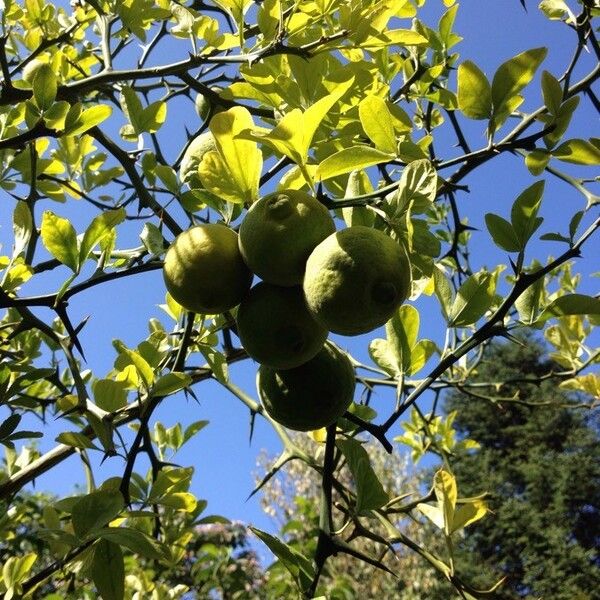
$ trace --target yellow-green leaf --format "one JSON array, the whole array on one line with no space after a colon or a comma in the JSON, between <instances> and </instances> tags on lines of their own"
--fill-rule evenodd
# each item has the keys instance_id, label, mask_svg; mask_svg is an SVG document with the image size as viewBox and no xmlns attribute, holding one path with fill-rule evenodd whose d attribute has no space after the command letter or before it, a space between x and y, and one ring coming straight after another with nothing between
<instances>
[{"instance_id":1,"label":"yellow-green leaf","mask_svg":"<svg viewBox=\"0 0 600 600\"><path fill-rule=\"evenodd\" d=\"M41 238L44 245L49 252L58 260L77 273L79 265L78 256L78 248L76 234L75 230L69 221L56 215L50 211L45 211L43 214L41 228Z\"/></svg>"},{"instance_id":2,"label":"yellow-green leaf","mask_svg":"<svg viewBox=\"0 0 600 600\"><path fill-rule=\"evenodd\" d=\"M504 108L510 100L515 96L530 82L539 66L544 59L547 53L547 48L541 47L523 52L503 63L498 69L494 75L491 88L493 105L495 115L504 112Z\"/></svg>"},{"instance_id":3,"label":"yellow-green leaf","mask_svg":"<svg viewBox=\"0 0 600 600\"><path fill-rule=\"evenodd\" d=\"M316 173L317 179L324 180L359 169L363 169L371 166L395 159L395 154L384 152L370 146L362 145L358 145L352 147L343 149L327 157L320 163Z\"/></svg>"},{"instance_id":4,"label":"yellow-green leaf","mask_svg":"<svg viewBox=\"0 0 600 600\"><path fill-rule=\"evenodd\" d=\"M359 118L364 131L375 145L377 149L390 154L396 154L396 139L394 130L392 117L385 101L378 96L373 95L369 95L360 102L359 107Z\"/></svg>"},{"instance_id":5,"label":"yellow-green leaf","mask_svg":"<svg viewBox=\"0 0 600 600\"><path fill-rule=\"evenodd\" d=\"M457 488L456 481L453 475L444 469L440 469L434 476L434 489L440 510L443 514L444 520L444 530L447 535L451 535L454 519L454 514L457 498Z\"/></svg>"},{"instance_id":6,"label":"yellow-green leaf","mask_svg":"<svg viewBox=\"0 0 600 600\"><path fill-rule=\"evenodd\" d=\"M552 155L562 161L582 165L600 165L600 148L586 140L580 139L570 139L559 145L556 149L552 151Z\"/></svg>"},{"instance_id":7,"label":"yellow-green leaf","mask_svg":"<svg viewBox=\"0 0 600 600\"><path fill-rule=\"evenodd\" d=\"M248 110L242 107L235 107L226 111L220 112L212 118L209 126L220 154L228 168L238 191L239 202L254 202L258 197L259 181L263 163L262 154L255 141L237 137L240 132L252 128L254 124L251 115Z\"/></svg>"},{"instance_id":8,"label":"yellow-green leaf","mask_svg":"<svg viewBox=\"0 0 600 600\"><path fill-rule=\"evenodd\" d=\"M57 89L57 79L53 69L48 63L41 64L35 74L32 85L34 99L39 109L44 111L50 108L56 99Z\"/></svg>"},{"instance_id":9,"label":"yellow-green leaf","mask_svg":"<svg viewBox=\"0 0 600 600\"><path fill-rule=\"evenodd\" d=\"M478 499L473 500L459 505L454 514L450 533L456 532L472 523L477 521L484 517L488 511L486 503L482 500Z\"/></svg>"},{"instance_id":10,"label":"yellow-green leaf","mask_svg":"<svg viewBox=\"0 0 600 600\"><path fill-rule=\"evenodd\" d=\"M471 61L466 61L458 66L458 105L460 110L468 117L472 119L490 119L492 112L492 98L491 87L484 73Z\"/></svg>"},{"instance_id":11,"label":"yellow-green leaf","mask_svg":"<svg viewBox=\"0 0 600 600\"><path fill-rule=\"evenodd\" d=\"M123 207L118 209L110 210L102 213L94 218L84 233L79 251L79 265L81 267L93 249L105 236L109 235L114 228L125 219L126 213Z\"/></svg>"}]
</instances>

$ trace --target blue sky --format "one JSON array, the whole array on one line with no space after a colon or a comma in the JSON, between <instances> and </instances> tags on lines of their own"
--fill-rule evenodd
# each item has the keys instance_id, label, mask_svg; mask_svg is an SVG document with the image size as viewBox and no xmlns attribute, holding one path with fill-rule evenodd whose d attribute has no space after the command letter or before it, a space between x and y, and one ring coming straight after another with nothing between
<instances>
[{"instance_id":1,"label":"blue sky","mask_svg":"<svg viewBox=\"0 0 600 600\"><path fill-rule=\"evenodd\" d=\"M209 419L210 425L176 455L178 464L196 466L193 491L209 502L208 511L271 530L273 525L260 509L258 497L245 501L253 486L257 455L262 447L275 455L279 450L278 439L263 420L258 417L253 442L249 444L249 413L239 402L213 381L195 387L199 404L180 395L167 399L154 415L168 427L179 421L185 424L200 419ZM537 9L537 2L530 2L528 14L524 12L517 0L494 2L463 0L454 29L465 38L456 48L462 59L473 60L490 78L501 63L521 51L540 46L549 46L549 53L542 67L559 77L569 60L574 34L560 23L548 21ZM146 337L148 318L157 316L169 329L173 324L157 306L165 301L161 272L151 272L97 287L74 297L70 304L70 313L75 323L89 314L91 318L79 337L86 351L87 365L101 378L111 369L115 355L111 342L116 336L132 347ZM506 217L516 196L534 181L519 156L503 156L474 171L467 180L471 193L458 195L461 211L478 231L473 233L473 246L478 252L472 256L474 269L508 262L505 253L492 245L484 223L484 213L491 211ZM584 199L567 185L546 175L547 187L541 213L546 219L539 232L566 231L564 216L584 207ZM200 125L191 103L182 100L168 118L166 127L173 127L173 135L164 136L166 155L174 159L183 143L183 126L193 131ZM76 458L72 458L37 480L37 488L68 495L76 482L84 483L83 469ZM436 301L422 297L415 305L421 310L421 335L442 344L445 331ZM49 208L79 224L88 223L92 215L85 203L70 200L68 206L46 202L38 208ZM66 276L66 270L58 269L45 277L36 278L22 288L23 296L54 291ZM576 117L571 137L599 134L597 117L584 102ZM588 293L598 293L597 281L587 276L598 267L591 258L598 255L598 242L594 239L583 251L582 271L586 277L582 290ZM249 360L231 367L231 379L253 395L256 366ZM333 337L361 361L368 362L367 348L369 340L383 334L370 334L353 338ZM12 243L10 219L13 205L6 196L0 215L0 242L7 254ZM126 248L139 245L140 222L134 222L119 230L119 245ZM485 145L483 122L466 122L465 127L474 149ZM420 17L433 27L444 8L441 0L430 0ZM540 242L532 245L531 255L543 259L564 249L555 243ZM97 483L123 469L121 458L108 459L98 470ZM51 449L63 423L51 423L39 445L42 452ZM393 402L392 392L377 391L374 401L383 414L388 414ZM535 80L531 85L523 111L533 109L541 103L541 96ZM182 42L173 52L187 52L187 46ZM445 153L443 141L438 143L438 152ZM593 177L590 168L579 171ZM397 425L392 434L401 432ZM174 53L168 60L177 60ZM570 172L579 172L569 165ZM589 56L585 64L591 65Z\"/></svg>"}]
</instances>

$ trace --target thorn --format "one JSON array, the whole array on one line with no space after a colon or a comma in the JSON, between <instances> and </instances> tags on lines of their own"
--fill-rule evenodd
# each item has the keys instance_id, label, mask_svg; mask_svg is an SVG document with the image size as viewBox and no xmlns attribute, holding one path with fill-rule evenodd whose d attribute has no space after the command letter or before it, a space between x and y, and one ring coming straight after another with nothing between
<instances>
[{"instance_id":1,"label":"thorn","mask_svg":"<svg viewBox=\"0 0 600 600\"><path fill-rule=\"evenodd\" d=\"M249 445L251 445L254 431L255 420L256 416L256 412L252 410L250 412L250 424L249 441Z\"/></svg>"},{"instance_id":2,"label":"thorn","mask_svg":"<svg viewBox=\"0 0 600 600\"><path fill-rule=\"evenodd\" d=\"M190 395L197 404L201 404L200 403L194 391L190 388L184 388L184 393L187 399L188 394L189 395Z\"/></svg>"},{"instance_id":3,"label":"thorn","mask_svg":"<svg viewBox=\"0 0 600 600\"><path fill-rule=\"evenodd\" d=\"M506 330L497 334L520 346L524 348L528 347L524 344L522 340L520 340L513 335L507 331Z\"/></svg>"},{"instance_id":4,"label":"thorn","mask_svg":"<svg viewBox=\"0 0 600 600\"><path fill-rule=\"evenodd\" d=\"M518 271L517 266L512 259L512 257L509 257L509 260L513 271L515 275L518 275Z\"/></svg>"},{"instance_id":5,"label":"thorn","mask_svg":"<svg viewBox=\"0 0 600 600\"><path fill-rule=\"evenodd\" d=\"M60 305L55 308L57 313L64 325L69 335L70 341L73 346L78 350L84 361L86 361L85 355L82 347L78 339L77 335L78 331L75 330L68 316L66 309L64 305ZM84 324L87 320L87 317L83 323L78 326L79 331Z\"/></svg>"}]
</instances>

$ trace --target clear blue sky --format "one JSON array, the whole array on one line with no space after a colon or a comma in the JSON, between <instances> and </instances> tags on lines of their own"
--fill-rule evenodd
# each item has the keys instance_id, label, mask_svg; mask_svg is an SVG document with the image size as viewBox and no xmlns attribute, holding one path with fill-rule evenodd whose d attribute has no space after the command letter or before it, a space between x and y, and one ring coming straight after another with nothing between
<instances>
[{"instance_id":1,"label":"clear blue sky","mask_svg":"<svg viewBox=\"0 0 600 600\"><path fill-rule=\"evenodd\" d=\"M253 486L256 457L262 447L275 455L279 450L279 442L266 423L258 417L253 442L249 445L249 413L241 404L213 381L195 387L200 405L180 395L167 399L154 415L168 427L179 421L185 424L198 419L209 419L211 424L177 454L177 463L195 466L193 492L209 501L208 511L271 530L273 525L260 509L258 497L245 501ZM472 59L490 77L500 63L521 51L539 46L548 46L550 51L542 67L559 77L567 64L573 43L573 33L562 24L546 20L537 9L537 2L529 2L529 13L523 12L518 0L491 2L464 0L459 10L455 30L465 38L456 48L462 59ZM96 287L73 298L70 304L70 313L74 322L92 315L80 337L86 351L88 367L100 378L109 371L115 356L111 343L116 336L132 347L146 337L148 318L159 317L169 329L172 323L157 306L165 300L161 272L151 272ZM473 246L478 252L472 257L474 268L508 262L506 255L491 244L483 220L485 212L492 211L506 217L516 196L534 180L524 166L522 157L504 156L471 173L467 181L471 193L458 196L461 210L479 231L473 233ZM562 212L571 213L584 207L583 198L567 185L545 175L549 183L541 213L546 219L540 232L566 230ZM193 132L200 124L190 102L181 101L177 111L171 110L166 125L173 133L163 137L167 156L174 160L184 141L183 125ZM83 470L75 457L38 479L37 488L68 495L76 482L84 483ZM422 297L415 305L421 310L422 335L443 344L444 329L436 302ZM48 208L80 225L92 219L88 205L70 199L68 205L40 202L39 210ZM21 295L31 295L56 290L67 270L58 269L47 276L35 278L22 288ZM255 364L248 361L231 367L232 381L254 395ZM7 254L12 243L11 218L13 203L5 196L3 209L0 213L0 242ZM597 117L585 105L578 113L574 131L585 137L599 133ZM352 338L334 338L359 359L368 362L367 347L374 334ZM119 229L119 247L139 246L140 222L134 222ZM485 145L482 121L465 123L473 149ZM430 0L420 18L433 27L443 9L442 1ZM98 471L97 483L123 469L122 459L114 458L106 461ZM43 452L55 446L54 438L62 428L60 423L51 423L39 445ZM554 243L542 242L531 247L541 259L562 249ZM375 405L386 415L393 401L391 394L377 390ZM541 98L534 82L523 109L527 111L539 105ZM593 240L584 251L588 259L598 255L598 242ZM597 279L587 281L583 289L589 293L597 293ZM583 265L585 276L598 267L589 260ZM183 40L177 47L184 56L189 48ZM438 154L446 153L447 145L437 141ZM177 60L174 50L167 60ZM593 176L587 168L586 175Z\"/></svg>"}]
</instances>

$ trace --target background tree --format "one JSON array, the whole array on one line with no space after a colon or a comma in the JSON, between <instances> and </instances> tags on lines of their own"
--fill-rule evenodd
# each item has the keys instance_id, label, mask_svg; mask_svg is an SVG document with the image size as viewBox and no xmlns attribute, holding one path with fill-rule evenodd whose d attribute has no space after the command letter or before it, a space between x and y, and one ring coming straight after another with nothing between
<instances>
[{"instance_id":1,"label":"background tree","mask_svg":"<svg viewBox=\"0 0 600 600\"><path fill-rule=\"evenodd\" d=\"M486 516L485 488L466 496L453 474L451 454L459 449L449 417L440 416L439 394L450 388L467 389L490 341L529 328L540 329L556 348L553 358L562 368L542 378L596 398L600 387L593 329L600 320L600 300L588 276L597 265L585 255L599 231L597 184L590 168L600 164L600 143L588 130L600 107L594 87L600 75L600 45L595 34L600 10L592 0L541 2L539 14L566 33L550 52L544 45L503 51L487 76L478 65L480 48L459 56L458 5L452 0L262 1L85 0L66 5L33 0L4 0L0 17L0 177L3 244L0 259L0 442L7 448L0 492L6 515L21 514L25 490L71 457L78 457L86 478L75 494L41 502L42 522L2 565L0 584L6 599L48 593L119 600L133 593L167 597L186 593L168 580L187 559L199 527L222 520L205 516L206 503L191 490L194 467L175 464L174 453L200 442L207 421L172 414L179 402L217 386L239 401L217 443L220 454L240 410L270 429L282 450L268 474L300 461L320 477L318 524L311 543L295 548L258 527L252 530L292 575L301 597L312 598L341 555L385 570L381 548L411 553L468 599L493 596L494 589L480 590L462 576L453 547L462 530ZM335 338L350 351L358 392L344 416L319 434L325 445L306 450L245 389L253 385L255 365L239 371L232 365L249 357L236 338L235 307L216 315L187 312L165 291L161 275L166 248L191 225L219 222L236 231L253 204L272 190L301 189L322 203L340 230L362 225L411 264L410 298L381 330L353 340ZM394 439L411 446L415 459L432 449L445 460L430 484L408 499L384 488L369 459L375 442L393 454L392 437L403 419L405 434ZM397 527L399 514L437 527L435 543ZM213 564L228 573L235 544L228 542ZM488 180L480 201L469 203L467 193L479 176ZM142 313L145 327L125 339L128 319ZM189 462L201 466L206 454L196 450ZM373 267L384 263L371 249ZM30 441L38 438L42 451L33 451ZM143 296L154 298L139 311Z\"/></svg>"},{"instance_id":2,"label":"background tree","mask_svg":"<svg viewBox=\"0 0 600 600\"><path fill-rule=\"evenodd\" d=\"M490 491L489 506L495 518L478 522L466 530L460 545L457 559L461 571L481 587L504 576L507 583L497 592L498 598L596 599L600 585L600 434L598 409L590 413L581 408L583 398L556 387L546 376L561 367L547 356L547 347L531 336L523 340L525 344L494 344L488 348L472 380L474 385L448 395L445 410L456 411L455 427L461 436L467 436L481 444L473 453L459 455L453 462L454 472L465 494L477 493L484 487ZM497 387L483 382L498 382Z\"/></svg>"},{"instance_id":3,"label":"background tree","mask_svg":"<svg viewBox=\"0 0 600 600\"><path fill-rule=\"evenodd\" d=\"M348 600L365 598L384 597L396 600L414 600L431 596L438 583L437 573L416 555L401 548L394 551L382 542L387 534L382 526L374 531L376 535L372 539L357 537L354 547L367 555L380 557L382 562L390 571L384 571L366 563L357 563L354 558L341 554L330 561L321 578L318 593L332 600ZM320 493L320 482L316 473L300 461L291 462L265 486L261 504L266 513L273 517L279 528L282 538L293 548L306 555L314 553L315 537L319 524L318 502ZM407 458L399 460L389 455L381 446L369 445L369 456L372 467L382 485L393 496L402 496L406 502L420 495L420 490L430 482L423 481L424 472L413 471ZM267 568L267 597L293 597L295 584L291 575L280 561L276 561ZM407 513L399 512L394 524L424 547L440 550L440 544L431 528L424 527L423 523L409 517ZM316 442L308 436L294 436L297 445L309 452L322 442ZM259 458L261 478L272 464L272 458L263 453ZM352 488L352 477L346 465L340 469L339 480ZM341 535L350 542L357 532L349 525Z\"/></svg>"}]
</instances>

